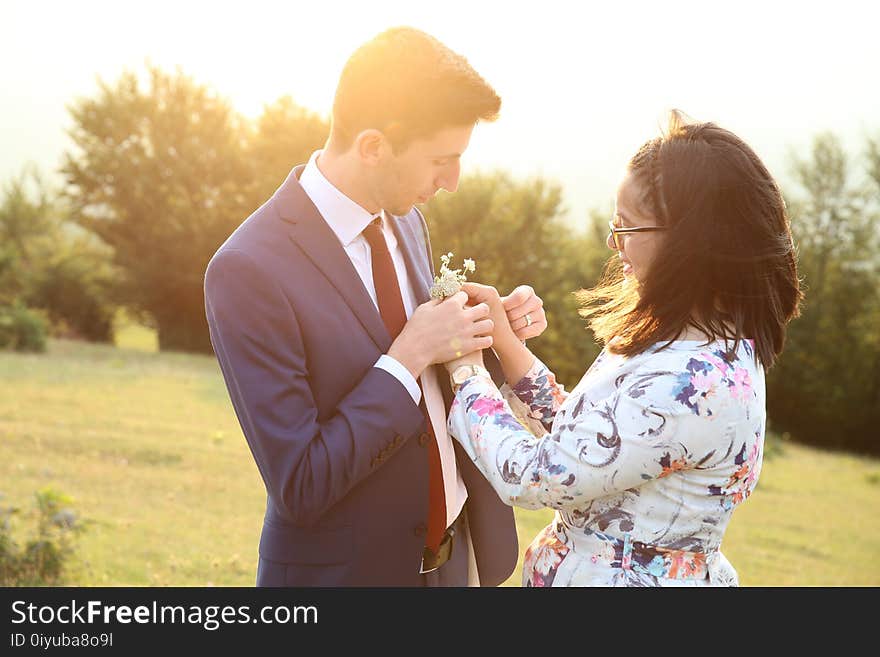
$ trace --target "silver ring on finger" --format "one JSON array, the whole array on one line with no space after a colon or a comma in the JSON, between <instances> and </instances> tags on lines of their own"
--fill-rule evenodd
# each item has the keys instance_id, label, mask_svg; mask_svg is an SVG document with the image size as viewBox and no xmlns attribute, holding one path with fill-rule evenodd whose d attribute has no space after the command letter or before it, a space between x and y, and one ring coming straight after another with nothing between
<instances>
[{"instance_id":1,"label":"silver ring on finger","mask_svg":"<svg viewBox=\"0 0 880 657\"><path fill-rule=\"evenodd\" d=\"M524 317L526 321L526 327L530 327L532 325L533 321L529 314L527 313Z\"/></svg>"}]
</instances>

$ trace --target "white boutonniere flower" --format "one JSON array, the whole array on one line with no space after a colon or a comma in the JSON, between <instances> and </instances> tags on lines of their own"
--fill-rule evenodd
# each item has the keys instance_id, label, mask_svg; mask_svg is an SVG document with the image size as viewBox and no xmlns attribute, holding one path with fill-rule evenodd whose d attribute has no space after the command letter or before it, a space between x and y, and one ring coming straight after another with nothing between
<instances>
[{"instance_id":1,"label":"white boutonniere flower","mask_svg":"<svg viewBox=\"0 0 880 657\"><path fill-rule=\"evenodd\" d=\"M440 257L441 262L440 273L435 279L430 291L431 298L436 299L442 299L454 295L461 289L462 283L467 282L466 273L475 273L476 266L473 259L464 259L462 268L453 270L449 268L453 255L452 251Z\"/></svg>"}]
</instances>

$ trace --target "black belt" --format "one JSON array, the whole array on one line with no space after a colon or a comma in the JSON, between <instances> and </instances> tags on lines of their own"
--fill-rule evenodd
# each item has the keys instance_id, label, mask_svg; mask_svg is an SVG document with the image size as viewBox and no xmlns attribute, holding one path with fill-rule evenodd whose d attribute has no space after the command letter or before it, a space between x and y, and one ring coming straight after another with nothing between
<instances>
[{"instance_id":1,"label":"black belt","mask_svg":"<svg viewBox=\"0 0 880 657\"><path fill-rule=\"evenodd\" d=\"M420 568L420 574L424 574L432 572L438 569L446 563L451 557L456 533L461 529L460 525L464 518L464 506L459 515L446 530L436 553L426 546L423 551L423 556Z\"/></svg>"}]
</instances>

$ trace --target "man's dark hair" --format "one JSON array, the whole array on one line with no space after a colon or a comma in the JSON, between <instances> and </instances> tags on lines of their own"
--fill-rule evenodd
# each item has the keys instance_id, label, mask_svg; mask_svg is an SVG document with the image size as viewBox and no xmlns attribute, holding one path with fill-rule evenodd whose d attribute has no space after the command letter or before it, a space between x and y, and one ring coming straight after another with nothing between
<instances>
[{"instance_id":1,"label":"man's dark hair","mask_svg":"<svg viewBox=\"0 0 880 657\"><path fill-rule=\"evenodd\" d=\"M501 101L494 89L473 69L464 57L454 52L433 37L415 28L398 27L387 30L361 46L351 55L341 74L333 104L331 136L336 148L347 149L360 131L372 128L383 132L396 150L403 149L413 139L429 136L446 127L472 125L479 121L493 121L498 115Z\"/></svg>"}]
</instances>

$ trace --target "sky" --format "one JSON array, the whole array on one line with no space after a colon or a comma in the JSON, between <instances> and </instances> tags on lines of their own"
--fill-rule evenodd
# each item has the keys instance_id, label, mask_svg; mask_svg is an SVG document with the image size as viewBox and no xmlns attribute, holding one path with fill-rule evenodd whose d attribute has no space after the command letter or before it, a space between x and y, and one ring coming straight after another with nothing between
<instances>
[{"instance_id":1,"label":"sky","mask_svg":"<svg viewBox=\"0 0 880 657\"><path fill-rule=\"evenodd\" d=\"M182 71L219 92L243 115L257 117L265 105L286 94L305 107L328 117L338 76L348 56L359 45L387 27L409 24L429 32L465 57L502 96L502 112L497 122L478 126L463 160L463 172L504 168L518 177L542 176L557 181L563 188L565 211L573 226L582 225L590 208L610 209L624 165L643 141L656 136L668 109L680 108L697 120L714 121L745 139L786 187L791 151L806 156L814 134L833 131L855 155L867 136L880 136L880 44L877 11L862 1L842 0L832 3L753 1L599 2L456 0L429 3L412 0L245 2L179 0L171 2L0 0L3 33L0 49L0 183L19 173L25 163L34 163L51 178L70 142L65 134L70 122L66 106L74 99L96 95L98 78L113 82L125 68L143 72L146 62Z\"/></svg>"}]
</instances>

